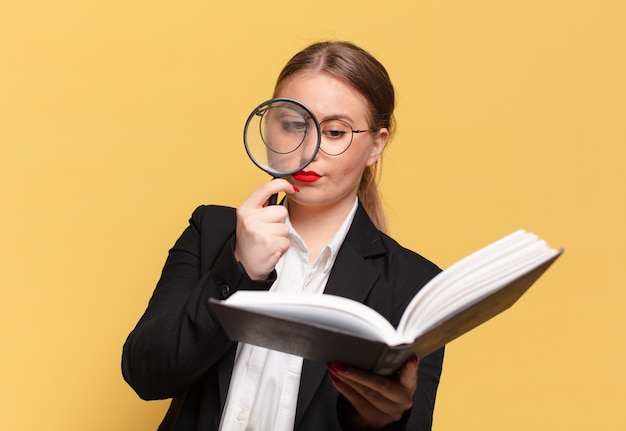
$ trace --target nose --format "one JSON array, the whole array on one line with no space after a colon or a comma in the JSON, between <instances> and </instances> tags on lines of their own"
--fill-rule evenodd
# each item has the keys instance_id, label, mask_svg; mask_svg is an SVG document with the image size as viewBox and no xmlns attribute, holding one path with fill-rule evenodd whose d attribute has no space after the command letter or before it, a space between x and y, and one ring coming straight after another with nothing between
<instances>
[{"instance_id":1,"label":"nose","mask_svg":"<svg viewBox=\"0 0 626 431\"><path fill-rule=\"evenodd\" d=\"M319 131L315 125L313 121L309 120L310 121L310 125L302 143L302 148L300 154L300 160L302 164L316 160L319 156Z\"/></svg>"}]
</instances>

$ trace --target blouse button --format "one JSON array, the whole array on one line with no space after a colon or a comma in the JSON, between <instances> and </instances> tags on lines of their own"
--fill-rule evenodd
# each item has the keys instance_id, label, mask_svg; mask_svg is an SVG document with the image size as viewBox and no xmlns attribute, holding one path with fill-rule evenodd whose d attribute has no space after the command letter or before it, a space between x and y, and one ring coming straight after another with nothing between
<instances>
[{"instance_id":1,"label":"blouse button","mask_svg":"<svg viewBox=\"0 0 626 431\"><path fill-rule=\"evenodd\" d=\"M241 410L239 410L238 414L237 412L236 420L240 422L244 420L246 416L245 413L245 411Z\"/></svg>"},{"instance_id":2,"label":"blouse button","mask_svg":"<svg viewBox=\"0 0 626 431\"><path fill-rule=\"evenodd\" d=\"M223 297L223 298L227 298L229 296L230 292L230 287L226 284L222 284L221 287L221 293Z\"/></svg>"}]
</instances>

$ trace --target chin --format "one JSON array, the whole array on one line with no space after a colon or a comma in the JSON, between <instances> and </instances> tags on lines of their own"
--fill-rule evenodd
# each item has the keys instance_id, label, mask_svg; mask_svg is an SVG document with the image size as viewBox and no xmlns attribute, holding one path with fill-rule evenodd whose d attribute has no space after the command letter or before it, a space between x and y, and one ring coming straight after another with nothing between
<instances>
[{"instance_id":1,"label":"chin","mask_svg":"<svg viewBox=\"0 0 626 431\"><path fill-rule=\"evenodd\" d=\"M326 207L334 205L341 206L342 202L349 200L350 205L354 203L353 199L356 199L356 195L340 195L342 196L333 195L329 196L329 194L306 189L302 187L300 192L289 195L288 200L298 205L309 207Z\"/></svg>"}]
</instances>

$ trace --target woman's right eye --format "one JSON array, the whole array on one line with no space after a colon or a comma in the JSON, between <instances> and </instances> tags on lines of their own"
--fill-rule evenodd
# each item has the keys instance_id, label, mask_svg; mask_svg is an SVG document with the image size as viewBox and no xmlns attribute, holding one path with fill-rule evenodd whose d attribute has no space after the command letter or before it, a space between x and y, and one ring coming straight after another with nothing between
<instances>
[{"instance_id":1,"label":"woman's right eye","mask_svg":"<svg viewBox=\"0 0 626 431\"><path fill-rule=\"evenodd\" d=\"M294 133L299 133L306 130L306 122L302 121L282 120L281 119L281 124L284 130Z\"/></svg>"}]
</instances>

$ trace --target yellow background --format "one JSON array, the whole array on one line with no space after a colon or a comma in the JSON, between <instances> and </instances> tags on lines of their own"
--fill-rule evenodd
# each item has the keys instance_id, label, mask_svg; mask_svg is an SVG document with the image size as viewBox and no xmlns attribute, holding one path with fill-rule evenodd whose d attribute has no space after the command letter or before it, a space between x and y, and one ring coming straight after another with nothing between
<instances>
[{"instance_id":1,"label":"yellow background","mask_svg":"<svg viewBox=\"0 0 626 431\"><path fill-rule=\"evenodd\" d=\"M394 237L445 267L484 244L520 227L536 232L567 253L511 310L449 345L435 416L434 430L556 430L623 429L626 345L625 315L626 187L626 8L623 1L371 1L264 2L156 1L0 0L0 349L0 430L155 430L168 402L142 402L123 381L118 367L122 343L146 306L168 250L185 226L192 211L200 203L238 204L266 177L246 158L241 141L242 124L253 106L270 96L275 77L287 58L310 42L328 38L349 39L371 51L388 67L398 92L398 132L386 156L383 188Z\"/></svg>"}]
</instances>

